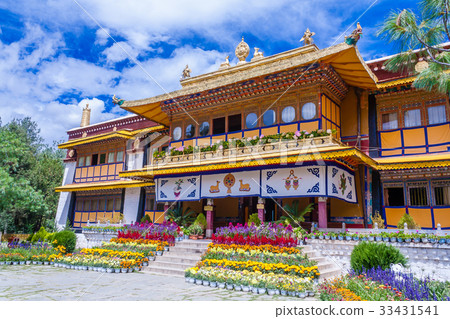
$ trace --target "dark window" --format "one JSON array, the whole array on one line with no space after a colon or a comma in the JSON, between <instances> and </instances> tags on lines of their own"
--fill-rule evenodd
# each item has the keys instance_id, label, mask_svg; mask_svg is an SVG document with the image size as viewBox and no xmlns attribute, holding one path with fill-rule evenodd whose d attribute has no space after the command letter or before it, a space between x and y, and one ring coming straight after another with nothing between
<instances>
[{"instance_id":1,"label":"dark window","mask_svg":"<svg viewBox=\"0 0 450 319\"><path fill-rule=\"evenodd\" d=\"M98 211L103 212L106 210L106 200L104 199L100 199L99 202L99 207Z\"/></svg>"},{"instance_id":2,"label":"dark window","mask_svg":"<svg viewBox=\"0 0 450 319\"><path fill-rule=\"evenodd\" d=\"M232 115L228 117L228 132L232 132L239 131L242 129L241 124L241 114L235 114L237 115Z\"/></svg>"},{"instance_id":3,"label":"dark window","mask_svg":"<svg viewBox=\"0 0 450 319\"><path fill-rule=\"evenodd\" d=\"M92 157L92 165L97 165L98 163L98 154L93 154Z\"/></svg>"},{"instance_id":4,"label":"dark window","mask_svg":"<svg viewBox=\"0 0 450 319\"><path fill-rule=\"evenodd\" d=\"M207 122L203 122L200 126L199 132L200 136L206 136L209 132L209 123Z\"/></svg>"},{"instance_id":5,"label":"dark window","mask_svg":"<svg viewBox=\"0 0 450 319\"><path fill-rule=\"evenodd\" d=\"M186 128L186 135L185 133L186 138L191 138L195 136L195 126L191 124L189 124Z\"/></svg>"},{"instance_id":6,"label":"dark window","mask_svg":"<svg viewBox=\"0 0 450 319\"><path fill-rule=\"evenodd\" d=\"M160 211L164 211L164 203L157 203L157 209L155 210Z\"/></svg>"},{"instance_id":7,"label":"dark window","mask_svg":"<svg viewBox=\"0 0 450 319\"><path fill-rule=\"evenodd\" d=\"M428 206L428 202L427 189L426 187L415 187L409 189L410 201L410 205L413 206Z\"/></svg>"},{"instance_id":8,"label":"dark window","mask_svg":"<svg viewBox=\"0 0 450 319\"><path fill-rule=\"evenodd\" d=\"M114 199L108 199L107 202L107 211L113 211L114 207Z\"/></svg>"},{"instance_id":9,"label":"dark window","mask_svg":"<svg viewBox=\"0 0 450 319\"><path fill-rule=\"evenodd\" d=\"M121 198L119 197L115 199L115 204L114 211L119 212L121 209Z\"/></svg>"},{"instance_id":10,"label":"dark window","mask_svg":"<svg viewBox=\"0 0 450 319\"><path fill-rule=\"evenodd\" d=\"M449 206L450 204L450 186L438 186L434 188L435 198L435 205L438 206Z\"/></svg>"},{"instance_id":11,"label":"dark window","mask_svg":"<svg viewBox=\"0 0 450 319\"><path fill-rule=\"evenodd\" d=\"M106 154L104 153L105 154L100 154L100 160L99 164L102 164L106 163Z\"/></svg>"},{"instance_id":12,"label":"dark window","mask_svg":"<svg viewBox=\"0 0 450 319\"><path fill-rule=\"evenodd\" d=\"M385 205L387 206L400 207L405 206L404 199L404 194L403 187L389 187L384 189L385 201Z\"/></svg>"},{"instance_id":13,"label":"dark window","mask_svg":"<svg viewBox=\"0 0 450 319\"><path fill-rule=\"evenodd\" d=\"M223 118L219 118L213 119L213 134L221 134L225 133L225 117L221 117Z\"/></svg>"}]
</instances>

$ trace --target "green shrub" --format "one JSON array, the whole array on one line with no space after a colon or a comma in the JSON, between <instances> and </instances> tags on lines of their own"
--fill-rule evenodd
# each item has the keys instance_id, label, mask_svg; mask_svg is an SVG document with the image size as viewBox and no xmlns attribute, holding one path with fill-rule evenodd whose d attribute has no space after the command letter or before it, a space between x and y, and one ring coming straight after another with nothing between
<instances>
[{"instance_id":1,"label":"green shrub","mask_svg":"<svg viewBox=\"0 0 450 319\"><path fill-rule=\"evenodd\" d=\"M205 215L202 213L200 213L197 217L194 223L195 224L197 224L201 226L203 230L206 229L207 225L207 223Z\"/></svg>"},{"instance_id":2,"label":"green shrub","mask_svg":"<svg viewBox=\"0 0 450 319\"><path fill-rule=\"evenodd\" d=\"M152 223L152 222L149 215L145 215L141 220L140 222L142 223L149 222L147 223Z\"/></svg>"},{"instance_id":3,"label":"green shrub","mask_svg":"<svg viewBox=\"0 0 450 319\"><path fill-rule=\"evenodd\" d=\"M60 245L64 246L66 249L66 253L71 253L74 251L76 244L77 239L75 233L71 231L65 230L64 230L55 234L52 242L54 247L56 247Z\"/></svg>"},{"instance_id":4,"label":"green shrub","mask_svg":"<svg viewBox=\"0 0 450 319\"><path fill-rule=\"evenodd\" d=\"M54 238L54 237L56 233L47 233L49 234L45 237L44 241L51 243L53 242Z\"/></svg>"},{"instance_id":5,"label":"green shrub","mask_svg":"<svg viewBox=\"0 0 450 319\"><path fill-rule=\"evenodd\" d=\"M414 220L412 216L406 213L405 213L401 218L398 223L397 226L398 229L403 229L404 227L404 223L406 223L409 230L410 229L419 229L421 228Z\"/></svg>"},{"instance_id":6,"label":"green shrub","mask_svg":"<svg viewBox=\"0 0 450 319\"><path fill-rule=\"evenodd\" d=\"M351 255L351 267L355 272L360 273L364 267L366 269L377 268L379 265L383 270L389 268L391 264L397 264L399 263L406 267L407 260L401 252L395 247L388 245L380 243L366 242L362 242L355 246Z\"/></svg>"},{"instance_id":7,"label":"green shrub","mask_svg":"<svg viewBox=\"0 0 450 319\"><path fill-rule=\"evenodd\" d=\"M46 231L44 227L41 227L38 232L36 232L33 236L31 240L32 243L34 243L40 240L42 242L44 241L46 237L49 233Z\"/></svg>"},{"instance_id":8,"label":"green shrub","mask_svg":"<svg viewBox=\"0 0 450 319\"><path fill-rule=\"evenodd\" d=\"M250 226L252 222L253 223L257 226L260 226L261 222L261 221L258 216L258 213L253 213L255 214L251 214L248 219L248 223Z\"/></svg>"}]
</instances>

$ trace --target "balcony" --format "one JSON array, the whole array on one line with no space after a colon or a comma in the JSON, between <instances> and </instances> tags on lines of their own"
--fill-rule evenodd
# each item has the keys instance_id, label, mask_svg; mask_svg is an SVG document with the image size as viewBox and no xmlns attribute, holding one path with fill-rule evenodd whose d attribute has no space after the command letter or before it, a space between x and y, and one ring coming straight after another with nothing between
<instances>
[{"instance_id":1,"label":"balcony","mask_svg":"<svg viewBox=\"0 0 450 319\"><path fill-rule=\"evenodd\" d=\"M97 165L77 167L75 171L74 183L84 183L104 181L108 181L119 180L119 172L124 169L124 162L115 162L117 163L112 163Z\"/></svg>"},{"instance_id":2,"label":"balcony","mask_svg":"<svg viewBox=\"0 0 450 319\"><path fill-rule=\"evenodd\" d=\"M207 146L187 149L177 148L170 156L160 152L155 155L151 166L159 166L175 164L199 164L202 162L232 160L237 162L246 160L250 157L268 157L281 156L294 153L307 152L320 152L320 150L329 147L342 146L342 143L336 139L331 135L327 135L309 138L287 139L280 139L273 141L267 142L267 140L262 143L262 141L254 145L249 142L243 145L240 143L231 143L228 145L220 142L214 146Z\"/></svg>"}]
</instances>

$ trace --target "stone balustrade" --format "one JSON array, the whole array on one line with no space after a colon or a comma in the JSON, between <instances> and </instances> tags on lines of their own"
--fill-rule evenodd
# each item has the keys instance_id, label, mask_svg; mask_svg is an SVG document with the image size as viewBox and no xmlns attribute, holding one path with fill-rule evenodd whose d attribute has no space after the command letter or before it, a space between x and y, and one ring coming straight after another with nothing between
<instances>
[{"instance_id":1,"label":"stone balustrade","mask_svg":"<svg viewBox=\"0 0 450 319\"><path fill-rule=\"evenodd\" d=\"M341 145L341 143L331 135L326 136L302 139L284 140L266 144L251 145L243 147L233 147L223 150L202 152L198 151L190 154L176 155L172 156L168 155L162 158L153 158L152 165L158 165L175 163L196 162L215 160L220 160L232 158L234 160L239 160L240 157L245 158L252 154L254 157L256 154L263 155L270 155L294 151L308 150L335 145Z\"/></svg>"}]
</instances>

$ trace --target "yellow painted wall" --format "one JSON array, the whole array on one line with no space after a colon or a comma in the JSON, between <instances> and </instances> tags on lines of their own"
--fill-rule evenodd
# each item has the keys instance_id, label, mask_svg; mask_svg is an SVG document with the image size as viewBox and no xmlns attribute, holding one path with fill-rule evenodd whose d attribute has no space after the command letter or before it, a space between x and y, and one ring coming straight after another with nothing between
<instances>
[{"instance_id":1,"label":"yellow painted wall","mask_svg":"<svg viewBox=\"0 0 450 319\"><path fill-rule=\"evenodd\" d=\"M237 198L221 198L217 199L214 199L215 212L215 216L218 217L237 217L238 215L238 207L239 199Z\"/></svg>"},{"instance_id":2,"label":"yellow painted wall","mask_svg":"<svg viewBox=\"0 0 450 319\"><path fill-rule=\"evenodd\" d=\"M435 208L433 209L434 213L435 225L437 227L438 222L441 226L441 228L448 227L450 227L450 208Z\"/></svg>"},{"instance_id":3,"label":"yellow painted wall","mask_svg":"<svg viewBox=\"0 0 450 319\"><path fill-rule=\"evenodd\" d=\"M406 212L406 208L385 208L386 220L386 222L387 224L396 226L398 223L400 219Z\"/></svg>"},{"instance_id":4,"label":"yellow painted wall","mask_svg":"<svg viewBox=\"0 0 450 319\"><path fill-rule=\"evenodd\" d=\"M357 98L354 92L353 87L350 87L348 92L346 96L341 103L341 132L342 136L350 136L357 135ZM362 120L362 115L361 118Z\"/></svg>"},{"instance_id":5,"label":"yellow painted wall","mask_svg":"<svg viewBox=\"0 0 450 319\"><path fill-rule=\"evenodd\" d=\"M431 208L409 208L408 210L410 215L413 217L414 221L422 227L432 228Z\"/></svg>"}]
</instances>

